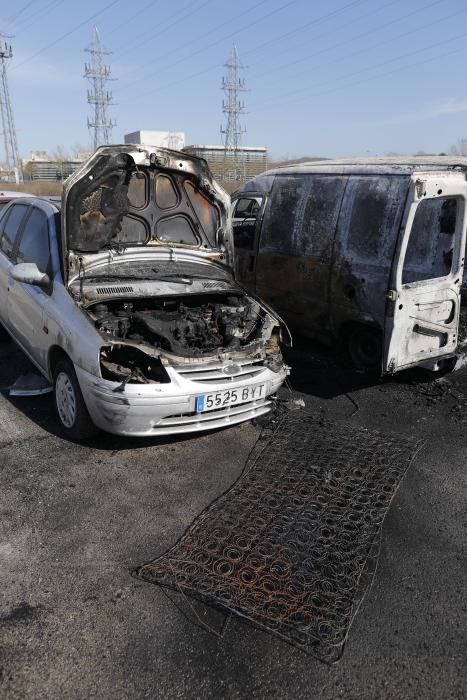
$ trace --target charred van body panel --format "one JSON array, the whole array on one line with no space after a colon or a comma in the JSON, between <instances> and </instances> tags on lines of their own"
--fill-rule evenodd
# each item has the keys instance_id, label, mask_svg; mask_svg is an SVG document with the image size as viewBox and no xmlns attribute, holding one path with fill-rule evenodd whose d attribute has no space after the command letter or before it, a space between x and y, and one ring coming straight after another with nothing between
<instances>
[{"instance_id":1,"label":"charred van body panel","mask_svg":"<svg viewBox=\"0 0 467 700\"><path fill-rule=\"evenodd\" d=\"M237 274L246 287L268 300L297 332L329 343L338 339L350 342L364 361L364 344L372 352L379 348L378 364L383 359L383 371L390 372L417 364L436 363L437 359L455 355L457 343L456 326L460 308L459 288L464 260L466 217L465 208L467 159L432 158L404 160L390 159L367 161L327 161L282 168L270 171L241 187L232 197ZM246 211L248 197L259 203L257 219L246 228L236 216L237 209ZM405 327L397 347L393 341L398 332L392 325ZM415 288L425 294L421 302L415 299ZM410 298L407 314L403 297ZM425 310L419 314L420 302Z\"/></svg>"}]
</instances>

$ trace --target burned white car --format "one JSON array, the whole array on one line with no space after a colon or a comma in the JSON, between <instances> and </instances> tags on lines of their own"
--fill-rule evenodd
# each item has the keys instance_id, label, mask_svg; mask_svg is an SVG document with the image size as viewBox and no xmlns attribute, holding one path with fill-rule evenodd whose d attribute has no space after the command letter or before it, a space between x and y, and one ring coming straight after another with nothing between
<instances>
[{"instance_id":1,"label":"burned white car","mask_svg":"<svg viewBox=\"0 0 467 700\"><path fill-rule=\"evenodd\" d=\"M140 436L191 432L219 428L260 416L270 410L272 396L288 374L279 349L283 333L288 333L276 315L257 298L246 293L234 280L229 196L214 182L205 161L172 151L146 146L110 146L100 148L65 184L62 207L38 198L23 198L10 203L0 222L0 321L53 386L56 412L64 432L73 439L85 439L97 427L116 434Z\"/></svg>"}]
</instances>

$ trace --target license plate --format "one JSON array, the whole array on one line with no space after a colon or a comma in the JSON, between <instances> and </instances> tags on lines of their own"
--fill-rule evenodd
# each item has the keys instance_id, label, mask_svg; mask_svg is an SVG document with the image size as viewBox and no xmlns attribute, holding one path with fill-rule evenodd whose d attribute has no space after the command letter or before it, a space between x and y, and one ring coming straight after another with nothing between
<instances>
[{"instance_id":1,"label":"license plate","mask_svg":"<svg viewBox=\"0 0 467 700\"><path fill-rule=\"evenodd\" d=\"M196 397L196 412L199 413L241 403L248 402L266 397L266 383L259 385L244 387L204 394Z\"/></svg>"}]
</instances>

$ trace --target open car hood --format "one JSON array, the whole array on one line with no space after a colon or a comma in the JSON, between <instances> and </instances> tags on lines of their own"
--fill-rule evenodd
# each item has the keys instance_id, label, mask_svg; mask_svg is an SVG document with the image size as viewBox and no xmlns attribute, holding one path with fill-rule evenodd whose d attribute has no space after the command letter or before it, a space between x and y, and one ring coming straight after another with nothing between
<instances>
[{"instance_id":1,"label":"open car hood","mask_svg":"<svg viewBox=\"0 0 467 700\"><path fill-rule=\"evenodd\" d=\"M77 269L91 267L105 255L111 260L117 256L120 263L129 255L158 253L162 249L192 251L204 259L213 259L233 269L233 244L231 232L230 197L214 180L206 162L202 159L179 152L147 145L115 145L101 147L65 182L62 200L62 243L65 275L68 282L75 278Z\"/></svg>"}]
</instances>

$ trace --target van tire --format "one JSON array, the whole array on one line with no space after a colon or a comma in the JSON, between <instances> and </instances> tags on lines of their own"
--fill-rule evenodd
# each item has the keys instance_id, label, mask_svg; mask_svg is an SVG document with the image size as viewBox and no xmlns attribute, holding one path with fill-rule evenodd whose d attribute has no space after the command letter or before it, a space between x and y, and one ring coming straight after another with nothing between
<instances>
[{"instance_id":1,"label":"van tire","mask_svg":"<svg viewBox=\"0 0 467 700\"><path fill-rule=\"evenodd\" d=\"M92 421L84 401L77 377L72 363L67 359L62 359L57 364L54 371L53 394L55 412L62 433L72 441L81 441L93 437L99 431Z\"/></svg>"},{"instance_id":2,"label":"van tire","mask_svg":"<svg viewBox=\"0 0 467 700\"><path fill-rule=\"evenodd\" d=\"M373 372L381 369L382 357L382 335L379 330L371 326L360 325L353 328L348 338L348 352L352 363L356 369L368 372Z\"/></svg>"}]
</instances>

